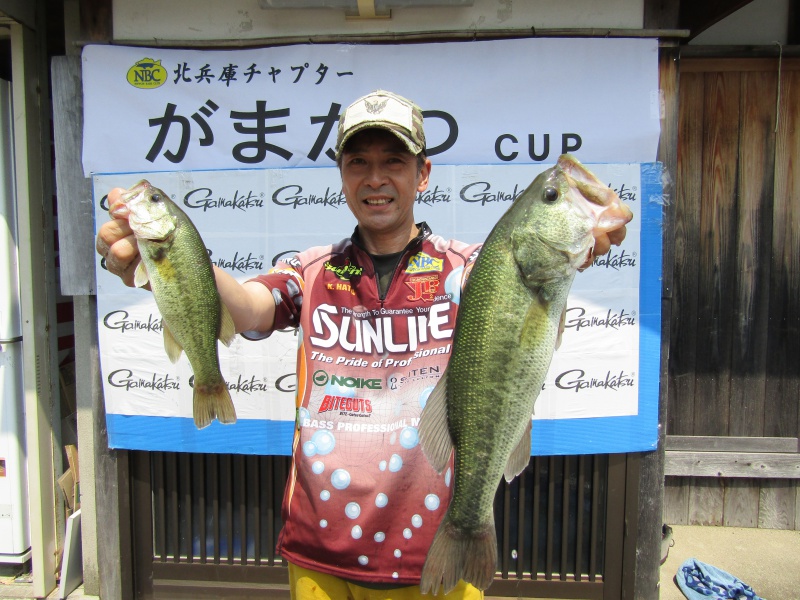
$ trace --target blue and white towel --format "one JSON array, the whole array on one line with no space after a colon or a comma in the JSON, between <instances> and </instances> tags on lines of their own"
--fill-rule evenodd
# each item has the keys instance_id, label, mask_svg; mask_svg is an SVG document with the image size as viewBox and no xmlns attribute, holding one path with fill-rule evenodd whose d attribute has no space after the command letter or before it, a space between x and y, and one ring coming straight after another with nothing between
<instances>
[{"instance_id":1,"label":"blue and white towel","mask_svg":"<svg viewBox=\"0 0 800 600\"><path fill-rule=\"evenodd\" d=\"M691 558L683 562L676 575L676 583L686 598L690 600L726 600L730 599L741 600L765 600L756 594L752 588L734 576L718 568Z\"/></svg>"}]
</instances>

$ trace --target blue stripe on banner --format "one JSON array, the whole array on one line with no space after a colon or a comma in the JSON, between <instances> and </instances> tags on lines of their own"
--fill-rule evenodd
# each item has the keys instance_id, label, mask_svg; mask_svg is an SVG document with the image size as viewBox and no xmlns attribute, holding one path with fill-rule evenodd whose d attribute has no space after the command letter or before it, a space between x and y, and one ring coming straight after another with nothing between
<instances>
[{"instance_id":1,"label":"blue stripe on banner","mask_svg":"<svg viewBox=\"0 0 800 600\"><path fill-rule=\"evenodd\" d=\"M647 420L641 414L636 416L534 421L532 427L532 455L572 455L606 453L619 453L655 450L657 442L657 432L654 425L644 426Z\"/></svg>"},{"instance_id":2,"label":"blue stripe on banner","mask_svg":"<svg viewBox=\"0 0 800 600\"><path fill-rule=\"evenodd\" d=\"M534 421L532 428L532 455L568 455L602 453L617 453L656 450L658 440L658 414L660 378L662 265L662 215L664 206L661 163L643 163L641 167L641 200L642 222L640 248L640 311L639 412L634 416Z\"/></svg>"},{"instance_id":3,"label":"blue stripe on banner","mask_svg":"<svg viewBox=\"0 0 800 600\"><path fill-rule=\"evenodd\" d=\"M635 445L642 450L655 450L658 442L658 421L660 389L661 345L662 269L662 246L663 236L662 225L664 204L663 185L663 165L659 163L641 164L642 229L640 245L641 249L640 286L640 363L639 381L640 391L639 416L641 421L641 439L650 441L645 447Z\"/></svg>"},{"instance_id":4,"label":"blue stripe on banner","mask_svg":"<svg viewBox=\"0 0 800 600\"><path fill-rule=\"evenodd\" d=\"M165 451L270 455L291 455L295 422L269 420L239 419L236 424L235 435L231 435L233 429L216 421L202 430L196 429L193 419L187 418L113 414L107 414L109 448L134 448L149 451Z\"/></svg>"}]
</instances>

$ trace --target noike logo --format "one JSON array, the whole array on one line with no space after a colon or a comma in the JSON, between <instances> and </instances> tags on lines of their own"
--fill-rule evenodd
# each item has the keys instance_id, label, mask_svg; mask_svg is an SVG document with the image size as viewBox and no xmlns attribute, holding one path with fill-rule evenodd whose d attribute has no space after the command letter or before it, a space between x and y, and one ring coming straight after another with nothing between
<instances>
[{"instance_id":1,"label":"noike logo","mask_svg":"<svg viewBox=\"0 0 800 600\"><path fill-rule=\"evenodd\" d=\"M317 370L312 377L314 383L318 386L324 386L329 382L333 385L337 385L350 388L382 389L382 387L380 379L370 379L349 377L345 377L334 375L330 375L323 370Z\"/></svg>"}]
</instances>

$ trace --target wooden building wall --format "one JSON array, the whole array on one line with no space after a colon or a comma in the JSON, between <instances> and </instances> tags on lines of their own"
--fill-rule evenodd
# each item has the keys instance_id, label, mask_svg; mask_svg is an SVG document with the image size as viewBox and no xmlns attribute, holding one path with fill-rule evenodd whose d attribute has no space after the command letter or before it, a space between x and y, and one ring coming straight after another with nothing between
<instances>
[{"instance_id":1,"label":"wooden building wall","mask_svg":"<svg viewBox=\"0 0 800 600\"><path fill-rule=\"evenodd\" d=\"M670 344L666 455L665 521L669 523L800 529L800 454L797 447L800 434L800 59L774 58L758 59L682 59L680 63L678 165L675 177L675 259Z\"/></svg>"}]
</instances>

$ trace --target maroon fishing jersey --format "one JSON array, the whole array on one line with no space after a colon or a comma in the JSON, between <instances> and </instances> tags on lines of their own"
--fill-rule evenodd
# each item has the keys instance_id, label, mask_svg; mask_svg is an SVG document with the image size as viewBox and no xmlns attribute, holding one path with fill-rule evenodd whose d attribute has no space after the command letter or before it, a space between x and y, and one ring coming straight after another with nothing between
<instances>
[{"instance_id":1,"label":"maroon fishing jersey","mask_svg":"<svg viewBox=\"0 0 800 600\"><path fill-rule=\"evenodd\" d=\"M293 564L352 580L377 583L418 584L425 557L450 500L451 468L440 475L431 468L419 445L418 426L422 408L448 363L462 285L480 247L437 237L422 222L419 236L406 247L382 300L372 259L351 237L333 245L311 248L279 264L268 273L255 279L270 288L276 303L275 328L298 327L297 385L297 427L294 440L293 464L281 507L284 524L278 543L278 552Z\"/></svg>"}]
</instances>

